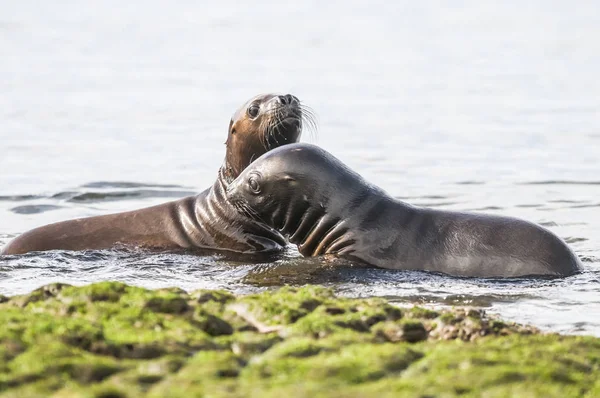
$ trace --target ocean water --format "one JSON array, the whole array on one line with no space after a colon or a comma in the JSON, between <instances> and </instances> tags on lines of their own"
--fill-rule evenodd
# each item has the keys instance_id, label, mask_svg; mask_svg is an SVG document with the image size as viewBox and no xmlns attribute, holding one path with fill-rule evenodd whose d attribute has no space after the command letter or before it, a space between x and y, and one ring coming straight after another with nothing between
<instances>
[{"instance_id":1,"label":"ocean water","mask_svg":"<svg viewBox=\"0 0 600 398\"><path fill-rule=\"evenodd\" d=\"M414 205L511 215L543 224L565 239L585 262L583 274L559 280L504 280L464 279L414 272L403 272L347 266L333 267L320 259L302 259L293 247L274 258L234 257L212 252L205 255L108 251L54 252L0 257L0 295L22 294L52 281L80 284L103 280L119 280L146 287L225 288L240 293L308 283L321 283L349 296L381 296L397 302L436 306L470 305L551 331L600 335L600 3L593 1L460 1L454 2L312 1L196 2L136 1L0 1L0 246L32 227L67 219L141 208L199 192L212 184L222 160L228 124L233 111L255 93L292 92L318 113L318 131L304 135L302 140L320 145L387 192Z\"/></svg>"}]
</instances>

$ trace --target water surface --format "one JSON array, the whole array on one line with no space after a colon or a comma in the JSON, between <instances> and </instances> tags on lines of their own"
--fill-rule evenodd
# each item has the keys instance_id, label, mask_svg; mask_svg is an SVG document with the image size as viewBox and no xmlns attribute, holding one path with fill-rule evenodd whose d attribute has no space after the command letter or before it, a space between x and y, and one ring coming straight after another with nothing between
<instances>
[{"instance_id":1,"label":"water surface","mask_svg":"<svg viewBox=\"0 0 600 398\"><path fill-rule=\"evenodd\" d=\"M139 208L197 193L212 184L223 158L227 126L234 109L259 92L292 92L313 108L319 116L319 134L303 139L320 145L391 194L416 205L517 216L540 223L564 238L584 261L585 273L560 280L507 280L461 279L429 274L332 265L320 259L302 259L293 248L275 258L232 258L217 254L187 254L99 251L74 253L57 252L0 258L0 294L25 293L43 284L58 281L79 284L102 280L119 280L148 287L223 288L242 293L289 284L321 283L353 296L379 295L395 301L445 305L477 305L506 317L556 331L600 335L600 78L600 5L594 1L556 1L460 2L260 1L241 3L230 0L215 3L140 1L41 2L0 0L0 218L0 245L30 228L60 220Z\"/></svg>"}]
</instances>

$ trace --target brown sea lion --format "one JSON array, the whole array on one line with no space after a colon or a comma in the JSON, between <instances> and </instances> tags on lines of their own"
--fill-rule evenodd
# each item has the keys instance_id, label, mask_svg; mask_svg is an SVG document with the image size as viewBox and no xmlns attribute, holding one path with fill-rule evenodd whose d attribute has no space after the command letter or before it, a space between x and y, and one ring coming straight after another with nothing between
<instances>
[{"instance_id":1,"label":"brown sea lion","mask_svg":"<svg viewBox=\"0 0 600 398\"><path fill-rule=\"evenodd\" d=\"M156 249L201 248L228 250L238 252L263 252L276 251L285 246L286 241L277 231L242 215L231 206L225 195L226 188L252 161L271 149L299 141L304 123L315 123L310 111L293 95L264 94L254 97L237 110L231 119L226 145L226 157L213 186L197 195L138 210L71 220L47 225L33 229L17 237L6 245L0 254L20 254L34 251L103 249L118 246L131 246Z\"/></svg>"},{"instance_id":2,"label":"brown sea lion","mask_svg":"<svg viewBox=\"0 0 600 398\"><path fill-rule=\"evenodd\" d=\"M391 197L383 190L369 183L325 150L313 145L297 143L276 149L265 154L248 166L228 188L228 200L244 214L275 228L297 245L301 254L308 256L331 254L387 269L432 271L456 276L481 277L568 276L581 271L581 261L562 239L543 227L521 219L477 213L456 212L416 207Z\"/></svg>"}]
</instances>

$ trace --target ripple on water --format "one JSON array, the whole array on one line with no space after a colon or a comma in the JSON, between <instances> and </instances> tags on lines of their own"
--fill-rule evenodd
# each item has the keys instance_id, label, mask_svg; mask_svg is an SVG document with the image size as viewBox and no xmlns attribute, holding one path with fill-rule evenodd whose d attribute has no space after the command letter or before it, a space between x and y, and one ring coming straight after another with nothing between
<instances>
[{"instance_id":1,"label":"ripple on water","mask_svg":"<svg viewBox=\"0 0 600 398\"><path fill-rule=\"evenodd\" d=\"M134 182L120 181L99 181L97 182L93 182L87 183L81 186L83 188L115 188L119 189L126 188L189 188L181 185L171 184L154 184Z\"/></svg>"},{"instance_id":2,"label":"ripple on water","mask_svg":"<svg viewBox=\"0 0 600 398\"><path fill-rule=\"evenodd\" d=\"M559 225L556 222L552 221L540 221L539 224L543 226L550 227L555 227Z\"/></svg>"},{"instance_id":3,"label":"ripple on water","mask_svg":"<svg viewBox=\"0 0 600 398\"><path fill-rule=\"evenodd\" d=\"M14 207L8 210L14 213L19 214L36 214L54 210L63 208L63 206L53 205L41 204L36 205L26 205Z\"/></svg>"},{"instance_id":4,"label":"ripple on water","mask_svg":"<svg viewBox=\"0 0 600 398\"><path fill-rule=\"evenodd\" d=\"M518 204L514 206L518 208L539 208L545 206L542 204Z\"/></svg>"},{"instance_id":5,"label":"ripple on water","mask_svg":"<svg viewBox=\"0 0 600 398\"><path fill-rule=\"evenodd\" d=\"M486 206L482 207L470 209L468 210L472 211L497 211L506 209L504 207L496 206Z\"/></svg>"},{"instance_id":6,"label":"ripple on water","mask_svg":"<svg viewBox=\"0 0 600 398\"><path fill-rule=\"evenodd\" d=\"M484 185L487 183L484 181L473 181L467 180L469 181L463 181L455 182L456 185Z\"/></svg>"},{"instance_id":7,"label":"ripple on water","mask_svg":"<svg viewBox=\"0 0 600 398\"><path fill-rule=\"evenodd\" d=\"M45 198L44 196L40 195L0 195L0 201L16 202L33 200Z\"/></svg>"},{"instance_id":8,"label":"ripple on water","mask_svg":"<svg viewBox=\"0 0 600 398\"><path fill-rule=\"evenodd\" d=\"M40 200L58 201L62 202L87 204L88 203L111 202L117 201L159 198L179 198L198 194L198 192L179 185L159 184L150 184L131 182L101 182L90 182L74 190L69 190L47 195L6 195L0 196L0 201L9 202L16 202ZM40 213L61 208L61 206L53 204L33 204L27 205L16 206L8 210L18 214L33 214Z\"/></svg>"},{"instance_id":9,"label":"ripple on water","mask_svg":"<svg viewBox=\"0 0 600 398\"><path fill-rule=\"evenodd\" d=\"M125 191L99 192L91 192L75 193L71 195L62 195L62 198L66 199L67 202L90 203L113 201L118 201L130 199L164 198L179 198L194 195L196 191L175 191L167 190L145 189L135 189L137 190Z\"/></svg>"},{"instance_id":10,"label":"ripple on water","mask_svg":"<svg viewBox=\"0 0 600 398\"><path fill-rule=\"evenodd\" d=\"M516 183L519 185L600 185L600 181L588 181L566 180L544 180L542 181L534 181L522 182Z\"/></svg>"},{"instance_id":11,"label":"ripple on water","mask_svg":"<svg viewBox=\"0 0 600 398\"><path fill-rule=\"evenodd\" d=\"M571 244L578 242L582 242L587 241L589 240L587 238L579 237L572 237L568 236L564 238L564 239L566 243Z\"/></svg>"},{"instance_id":12,"label":"ripple on water","mask_svg":"<svg viewBox=\"0 0 600 398\"><path fill-rule=\"evenodd\" d=\"M600 201L599 203L595 203L581 204L569 206L567 207L571 208L587 208L600 207Z\"/></svg>"}]
</instances>

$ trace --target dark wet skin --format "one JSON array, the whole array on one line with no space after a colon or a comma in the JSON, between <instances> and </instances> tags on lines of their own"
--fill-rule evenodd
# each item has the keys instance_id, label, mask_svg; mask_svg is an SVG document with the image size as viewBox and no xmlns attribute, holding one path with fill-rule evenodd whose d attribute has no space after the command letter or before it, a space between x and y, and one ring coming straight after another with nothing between
<instances>
[{"instance_id":1,"label":"dark wet skin","mask_svg":"<svg viewBox=\"0 0 600 398\"><path fill-rule=\"evenodd\" d=\"M247 167L228 188L228 197L241 213L261 221L280 232L296 245L303 256L334 255L387 269L433 271L455 276L480 277L569 276L581 271L581 261L562 239L543 227L521 219L477 213L455 212L416 207L391 197L383 190L369 183L325 150L309 144L292 144L267 153Z\"/></svg>"}]
</instances>

